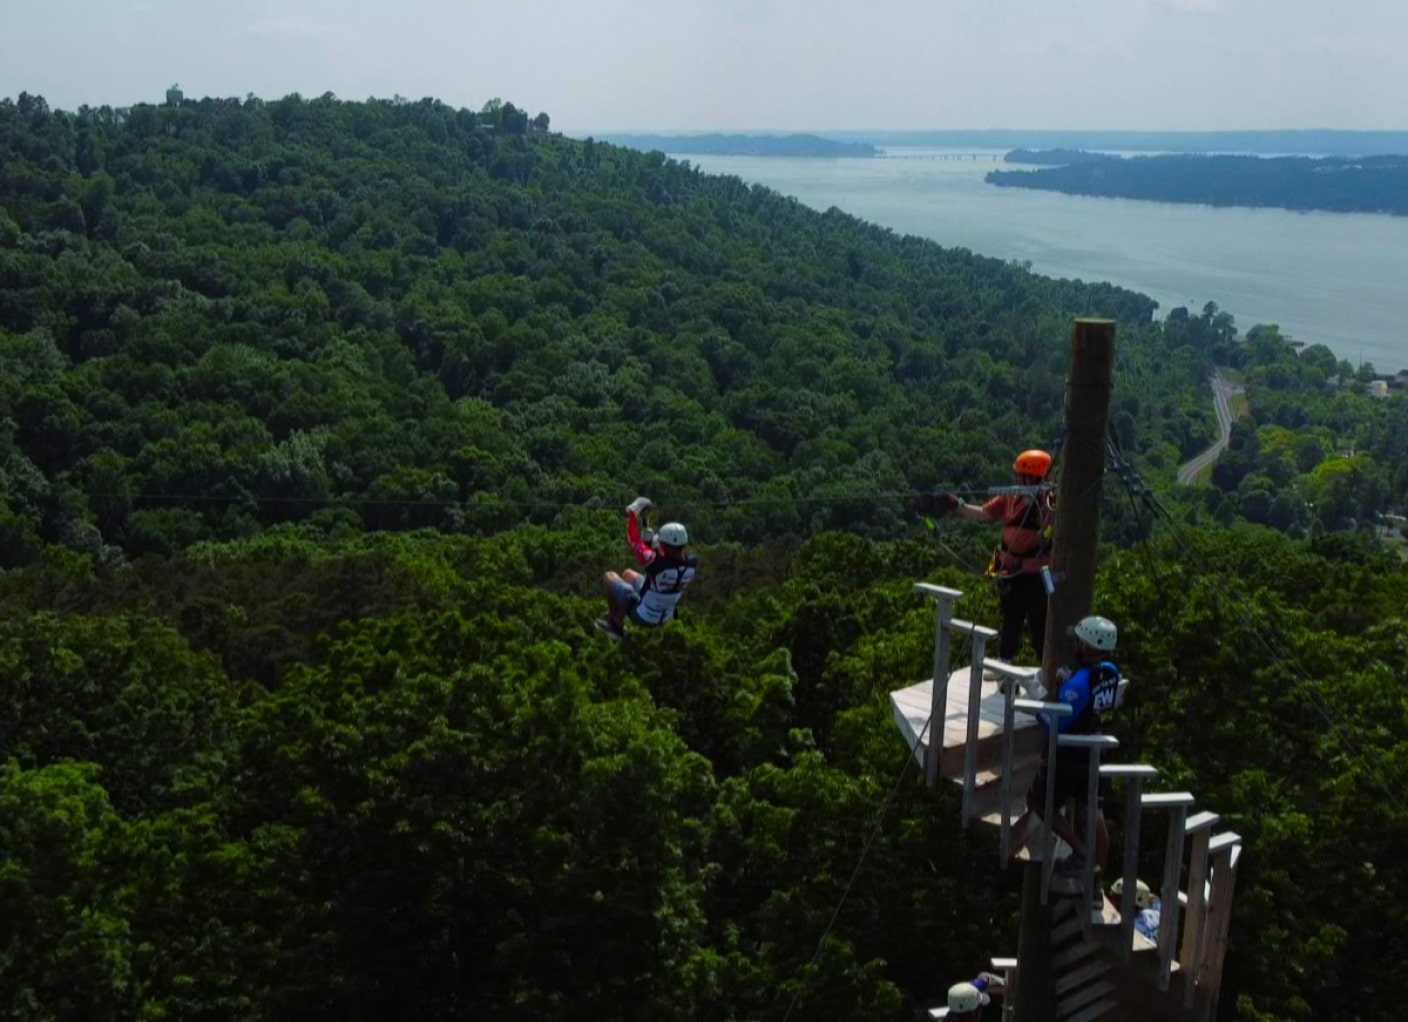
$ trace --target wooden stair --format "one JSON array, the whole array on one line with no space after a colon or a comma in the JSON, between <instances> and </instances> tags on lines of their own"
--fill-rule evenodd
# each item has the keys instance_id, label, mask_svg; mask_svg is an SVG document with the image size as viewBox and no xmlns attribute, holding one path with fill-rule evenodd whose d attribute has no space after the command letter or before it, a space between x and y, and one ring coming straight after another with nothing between
<instances>
[{"instance_id":1,"label":"wooden stair","mask_svg":"<svg viewBox=\"0 0 1408 1022\"><path fill-rule=\"evenodd\" d=\"M895 720L931 785L943 778L963 788L961 824L976 820L999 831L1001 860L1024 859L1042 865L1042 904L1051 904L1050 942L1055 993L1055 1022L1096 1022L1127 1018L1147 1022L1209 1022L1215 1018L1241 839L1235 833L1212 834L1216 813L1189 814L1194 797L1186 792L1143 793L1143 784L1158 774L1152 766L1100 762L1119 743L1106 736L1060 736L1059 745L1083 748L1090 759L1089 799L1094 810L1097 777L1121 784L1124 794L1124 846L1121 873L1125 890L1135 890L1141 818L1147 813L1167 814L1169 822L1163 881L1156 891L1163 906L1158 942L1144 938L1096 887L1090 862L1079 881L1054 877L1054 865L1072 851L1039 823L1019 842L1011 827L1025 812L1027 795L1044 758L1055 764L1058 735L1040 725L1038 714L1053 717L1071 712L1066 704L1031 701L1017 694L1020 685L1041 694L1035 671L985 659L986 644L997 633L951 615L958 591L920 583L915 589L937 602L934 677L890 693ZM949 633L964 635L973 647L969 666L949 671ZM1002 962L1008 995L1002 1000L1001 1019L1012 1020L1018 963L1012 959L993 959ZM1094 846L1095 812L1086 812L1085 844ZM1049 783L1040 816L1048 819L1056 809ZM1187 856L1189 895L1179 889ZM983 679L991 671L1004 676L1005 684ZM1128 682L1122 681L1116 705L1122 702ZM934 1009L932 1017L945 1017L948 1009Z\"/></svg>"}]
</instances>

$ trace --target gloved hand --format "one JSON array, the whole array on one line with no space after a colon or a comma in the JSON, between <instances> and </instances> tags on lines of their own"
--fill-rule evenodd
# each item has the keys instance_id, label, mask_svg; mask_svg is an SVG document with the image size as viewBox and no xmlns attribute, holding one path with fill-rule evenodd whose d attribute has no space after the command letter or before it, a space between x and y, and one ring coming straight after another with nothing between
<instances>
[{"instance_id":1,"label":"gloved hand","mask_svg":"<svg viewBox=\"0 0 1408 1022\"><path fill-rule=\"evenodd\" d=\"M919 505L921 513L938 517L954 512L962 503L961 498L951 493L936 494L932 493L921 495Z\"/></svg>"},{"instance_id":2,"label":"gloved hand","mask_svg":"<svg viewBox=\"0 0 1408 1022\"><path fill-rule=\"evenodd\" d=\"M978 978L986 981L989 990L996 991L1002 990L1005 986L1004 980L1001 976L988 972L980 972Z\"/></svg>"},{"instance_id":3,"label":"gloved hand","mask_svg":"<svg viewBox=\"0 0 1408 1022\"><path fill-rule=\"evenodd\" d=\"M642 496L637 496L625 509L627 513L634 514L638 516L653 505L649 499Z\"/></svg>"}]
</instances>

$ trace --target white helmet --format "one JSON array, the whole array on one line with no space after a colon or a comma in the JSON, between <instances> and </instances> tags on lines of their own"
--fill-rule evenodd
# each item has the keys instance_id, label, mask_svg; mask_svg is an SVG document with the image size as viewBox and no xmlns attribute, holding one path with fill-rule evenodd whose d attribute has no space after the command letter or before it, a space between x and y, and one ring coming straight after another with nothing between
<instances>
[{"instance_id":1,"label":"white helmet","mask_svg":"<svg viewBox=\"0 0 1408 1022\"><path fill-rule=\"evenodd\" d=\"M1150 908L1152 902L1152 892L1148 885L1142 880L1136 880L1135 906L1140 909ZM1123 887L1123 878L1119 878L1111 885L1110 892L1113 896L1119 897L1122 893Z\"/></svg>"},{"instance_id":2,"label":"white helmet","mask_svg":"<svg viewBox=\"0 0 1408 1022\"><path fill-rule=\"evenodd\" d=\"M656 535L662 545L673 547L685 547L688 543L688 534L684 525L677 522L670 522L661 526Z\"/></svg>"},{"instance_id":3,"label":"white helmet","mask_svg":"<svg viewBox=\"0 0 1408 1022\"><path fill-rule=\"evenodd\" d=\"M1115 650L1117 642L1117 627L1109 619L1098 616L1087 616L1074 626L1073 634L1088 646L1104 652L1111 652Z\"/></svg>"},{"instance_id":4,"label":"white helmet","mask_svg":"<svg viewBox=\"0 0 1408 1022\"><path fill-rule=\"evenodd\" d=\"M972 1012L991 1002L989 996L981 991L972 982L963 982L951 986L948 992L948 1005L950 1013L961 1013Z\"/></svg>"}]
</instances>

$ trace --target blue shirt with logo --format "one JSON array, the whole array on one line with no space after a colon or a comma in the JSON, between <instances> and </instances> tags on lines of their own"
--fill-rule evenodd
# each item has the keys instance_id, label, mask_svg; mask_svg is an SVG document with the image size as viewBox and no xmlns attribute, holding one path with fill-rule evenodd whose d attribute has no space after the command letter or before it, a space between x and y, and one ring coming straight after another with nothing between
<instances>
[{"instance_id":1,"label":"blue shirt with logo","mask_svg":"<svg viewBox=\"0 0 1408 1022\"><path fill-rule=\"evenodd\" d=\"M1120 676L1117 666L1108 661L1103 661L1094 669L1088 665L1080 667L1061 683L1057 696L1058 700L1072 706L1072 713L1057 718L1057 733L1093 733L1101 715L1114 709ZM1047 718L1044 714L1041 719L1044 726L1051 727Z\"/></svg>"}]
</instances>

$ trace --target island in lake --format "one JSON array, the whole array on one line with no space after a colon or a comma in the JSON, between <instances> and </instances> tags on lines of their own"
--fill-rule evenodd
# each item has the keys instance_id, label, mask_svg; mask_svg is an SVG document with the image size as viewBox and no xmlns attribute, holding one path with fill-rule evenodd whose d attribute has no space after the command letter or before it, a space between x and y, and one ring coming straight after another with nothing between
<instances>
[{"instance_id":1,"label":"island in lake","mask_svg":"<svg viewBox=\"0 0 1408 1022\"><path fill-rule=\"evenodd\" d=\"M880 154L874 145L864 143L835 141L808 134L762 135L717 133L697 135L668 135L630 134L601 136L602 140L640 150L656 150L673 154L750 156L871 158Z\"/></svg>"},{"instance_id":2,"label":"island in lake","mask_svg":"<svg viewBox=\"0 0 1408 1022\"><path fill-rule=\"evenodd\" d=\"M1085 150L1061 148L1036 150L1021 148L1008 152L1004 157L1004 162L1045 166L1062 166L1105 161L1118 158L1104 153L1090 152Z\"/></svg>"},{"instance_id":3,"label":"island in lake","mask_svg":"<svg viewBox=\"0 0 1408 1022\"><path fill-rule=\"evenodd\" d=\"M992 171L984 180L998 186L1051 190L1071 194L1225 206L1274 207L1298 210L1408 214L1408 156L1392 155L1353 158L1261 157L1241 155L1169 155L1123 158L1073 151L1074 160L1032 171ZM1008 153L1008 161L1041 164L1059 163L1060 150L1014 157L1018 154Z\"/></svg>"}]
</instances>

